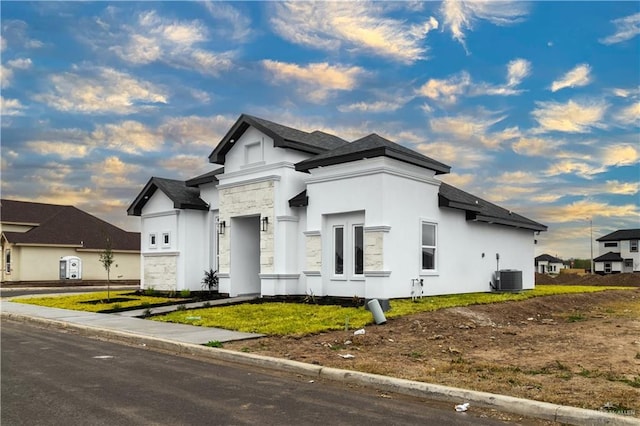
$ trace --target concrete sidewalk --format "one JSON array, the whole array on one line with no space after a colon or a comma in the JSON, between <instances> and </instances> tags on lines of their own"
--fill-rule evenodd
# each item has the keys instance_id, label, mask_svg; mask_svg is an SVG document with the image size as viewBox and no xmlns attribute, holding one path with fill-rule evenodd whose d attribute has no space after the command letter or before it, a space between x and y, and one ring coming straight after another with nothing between
<instances>
[{"instance_id":1,"label":"concrete sidewalk","mask_svg":"<svg viewBox=\"0 0 640 426\"><path fill-rule=\"evenodd\" d=\"M347 383L407 395L430 399L448 401L456 404L464 402L501 411L573 425L640 425L640 418L609 413L495 394L401 379L349 370L344 370L254 354L207 347L201 344L211 341L222 342L262 337L258 334L244 333L218 329L151 321L120 314L102 314L43 307L0 300L1 318L37 324L41 326L73 330L86 336L124 342L172 352L178 354L196 355L225 362L229 362ZM217 303L238 302L234 297ZM167 308L175 310L175 306Z\"/></svg>"},{"instance_id":2,"label":"concrete sidewalk","mask_svg":"<svg viewBox=\"0 0 640 426\"><path fill-rule=\"evenodd\" d=\"M210 341L228 342L228 341L249 339L263 336L258 334L233 331L215 328L194 326L182 324L166 323L147 320L134 317L143 315L144 310L123 312L119 314L107 314L76 311L32 305L1 300L0 307L3 317L14 318L26 317L37 318L74 325L114 331L121 331L135 335L146 336L190 344L204 344ZM220 305L244 301L231 298L208 302L212 305L216 304ZM167 312L177 309L177 305L151 309L154 313ZM190 303L192 308L201 306L204 302Z\"/></svg>"}]
</instances>

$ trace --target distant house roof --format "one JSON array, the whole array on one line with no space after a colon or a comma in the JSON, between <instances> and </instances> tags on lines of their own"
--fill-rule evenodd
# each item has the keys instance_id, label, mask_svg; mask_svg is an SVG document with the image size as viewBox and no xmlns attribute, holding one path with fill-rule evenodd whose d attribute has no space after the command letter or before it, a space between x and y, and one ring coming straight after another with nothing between
<instances>
[{"instance_id":1,"label":"distant house roof","mask_svg":"<svg viewBox=\"0 0 640 426\"><path fill-rule=\"evenodd\" d=\"M439 206L457 209L465 211L467 220L492 223L537 231L546 231L548 227L511 211L491 203L443 182L440 186L439 193Z\"/></svg>"},{"instance_id":2,"label":"distant house roof","mask_svg":"<svg viewBox=\"0 0 640 426\"><path fill-rule=\"evenodd\" d=\"M159 189L173 202L174 208L183 209L208 210L208 204L200 198L200 192L199 188L187 186L185 181L152 177L140 193L127 210L128 215L135 216L141 216L143 208L154 193ZM194 179L211 179L211 176L205 178L202 175Z\"/></svg>"},{"instance_id":3,"label":"distant house roof","mask_svg":"<svg viewBox=\"0 0 640 426\"><path fill-rule=\"evenodd\" d=\"M319 131L315 131L310 133L289 127L263 119L246 114L242 114L231 128L218 144L209 157L210 163L224 164L226 155L234 144L246 131L249 127L253 127L259 130L273 139L275 147L289 148L308 153L316 154L347 144L348 142L334 135Z\"/></svg>"},{"instance_id":4,"label":"distant house roof","mask_svg":"<svg viewBox=\"0 0 640 426\"><path fill-rule=\"evenodd\" d=\"M536 266L540 261L546 261L550 263L562 263L564 262L560 259L556 257L547 254L543 254L538 256L535 258L535 262Z\"/></svg>"},{"instance_id":5,"label":"distant house roof","mask_svg":"<svg viewBox=\"0 0 640 426\"><path fill-rule=\"evenodd\" d=\"M615 261L623 261L623 259L620 254L620 253L609 252L605 254L600 256L593 259L595 263L596 262Z\"/></svg>"},{"instance_id":6,"label":"distant house roof","mask_svg":"<svg viewBox=\"0 0 640 426\"><path fill-rule=\"evenodd\" d=\"M449 173L450 167L408 148L388 140L374 133L353 142L339 146L329 151L314 156L295 165L296 170L305 172L311 169L319 167L344 163L363 159L383 156L395 159L406 163L433 170L438 174Z\"/></svg>"},{"instance_id":7,"label":"distant house roof","mask_svg":"<svg viewBox=\"0 0 640 426\"><path fill-rule=\"evenodd\" d=\"M640 228L636 229L632 229L618 230L597 239L595 241L612 241L633 240L640 239Z\"/></svg>"},{"instance_id":8,"label":"distant house roof","mask_svg":"<svg viewBox=\"0 0 640 426\"><path fill-rule=\"evenodd\" d=\"M8 200L2 199L1 204L1 219L3 224L27 224L35 227L26 232L18 232L8 231L2 232L5 238L10 244L29 245L71 246L88 249L105 249L105 238L110 238L112 250L123 250L140 251L140 234L123 230L75 207L69 206Z\"/></svg>"}]
</instances>

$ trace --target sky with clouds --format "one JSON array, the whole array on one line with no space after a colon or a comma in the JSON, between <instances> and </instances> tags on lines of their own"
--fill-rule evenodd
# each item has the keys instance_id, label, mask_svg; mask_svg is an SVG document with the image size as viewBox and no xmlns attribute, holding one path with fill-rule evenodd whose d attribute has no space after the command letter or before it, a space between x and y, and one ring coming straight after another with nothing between
<instances>
[{"instance_id":1,"label":"sky with clouds","mask_svg":"<svg viewBox=\"0 0 640 426\"><path fill-rule=\"evenodd\" d=\"M452 174L441 176L444 181L548 225L549 231L538 236L536 252L568 257L589 257L589 218L593 220L594 238L618 229L640 227L640 14L638 2L471 2L453 0L441 2L19 2L1 2L1 198L74 205L128 230L137 231L139 218L126 217L126 209L152 175L184 180L214 169L206 157L242 112L305 130L323 130L352 141L373 132L452 166Z\"/></svg>"}]
</instances>

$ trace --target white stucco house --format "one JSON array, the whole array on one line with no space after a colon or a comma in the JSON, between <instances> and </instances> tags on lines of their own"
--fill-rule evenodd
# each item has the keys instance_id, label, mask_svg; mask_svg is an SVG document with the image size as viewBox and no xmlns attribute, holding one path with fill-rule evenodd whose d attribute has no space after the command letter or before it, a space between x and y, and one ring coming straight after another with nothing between
<instances>
[{"instance_id":1,"label":"white stucco house","mask_svg":"<svg viewBox=\"0 0 640 426\"><path fill-rule=\"evenodd\" d=\"M597 239L600 256L594 258L594 272L600 274L609 274L635 272L640 272L640 253L639 249L640 237L640 228L636 229L632 229L618 230Z\"/></svg>"},{"instance_id":2,"label":"white stucco house","mask_svg":"<svg viewBox=\"0 0 640 426\"><path fill-rule=\"evenodd\" d=\"M562 260L556 257L552 256L548 254L543 254L535 257L535 262L536 272L543 274L559 274L561 270L566 268Z\"/></svg>"},{"instance_id":3,"label":"white stucco house","mask_svg":"<svg viewBox=\"0 0 640 426\"><path fill-rule=\"evenodd\" d=\"M383 299L409 297L417 291L427 295L490 291L496 268L521 271L522 289L534 288L534 233L546 230L546 226L488 202L440 181L436 176L450 172L449 166L374 134L349 142L321 131L305 132L252 116L242 114L210 154L209 161L219 167L209 173L184 181L152 177L129 207L128 214L141 217L141 287L162 290L200 289L204 270L218 270L220 292L234 296L243 294L276 295L303 295L376 298Z\"/></svg>"}]
</instances>

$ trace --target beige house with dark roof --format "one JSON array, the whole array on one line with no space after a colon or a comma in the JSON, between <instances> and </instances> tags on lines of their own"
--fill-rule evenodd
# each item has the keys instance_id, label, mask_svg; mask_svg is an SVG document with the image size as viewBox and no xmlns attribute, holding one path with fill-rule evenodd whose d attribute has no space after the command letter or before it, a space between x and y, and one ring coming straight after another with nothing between
<instances>
[{"instance_id":1,"label":"beige house with dark roof","mask_svg":"<svg viewBox=\"0 0 640 426\"><path fill-rule=\"evenodd\" d=\"M3 284L34 282L57 281L61 279L60 267L62 258L78 258L81 268L79 274L69 281L78 284L89 281L106 281L106 273L98 257L106 246L106 240L110 238L114 259L110 275L112 281L138 281L140 277L140 234L123 230L72 206L27 202L2 199L0 207L0 241L2 253L2 267L1 278Z\"/></svg>"}]
</instances>

